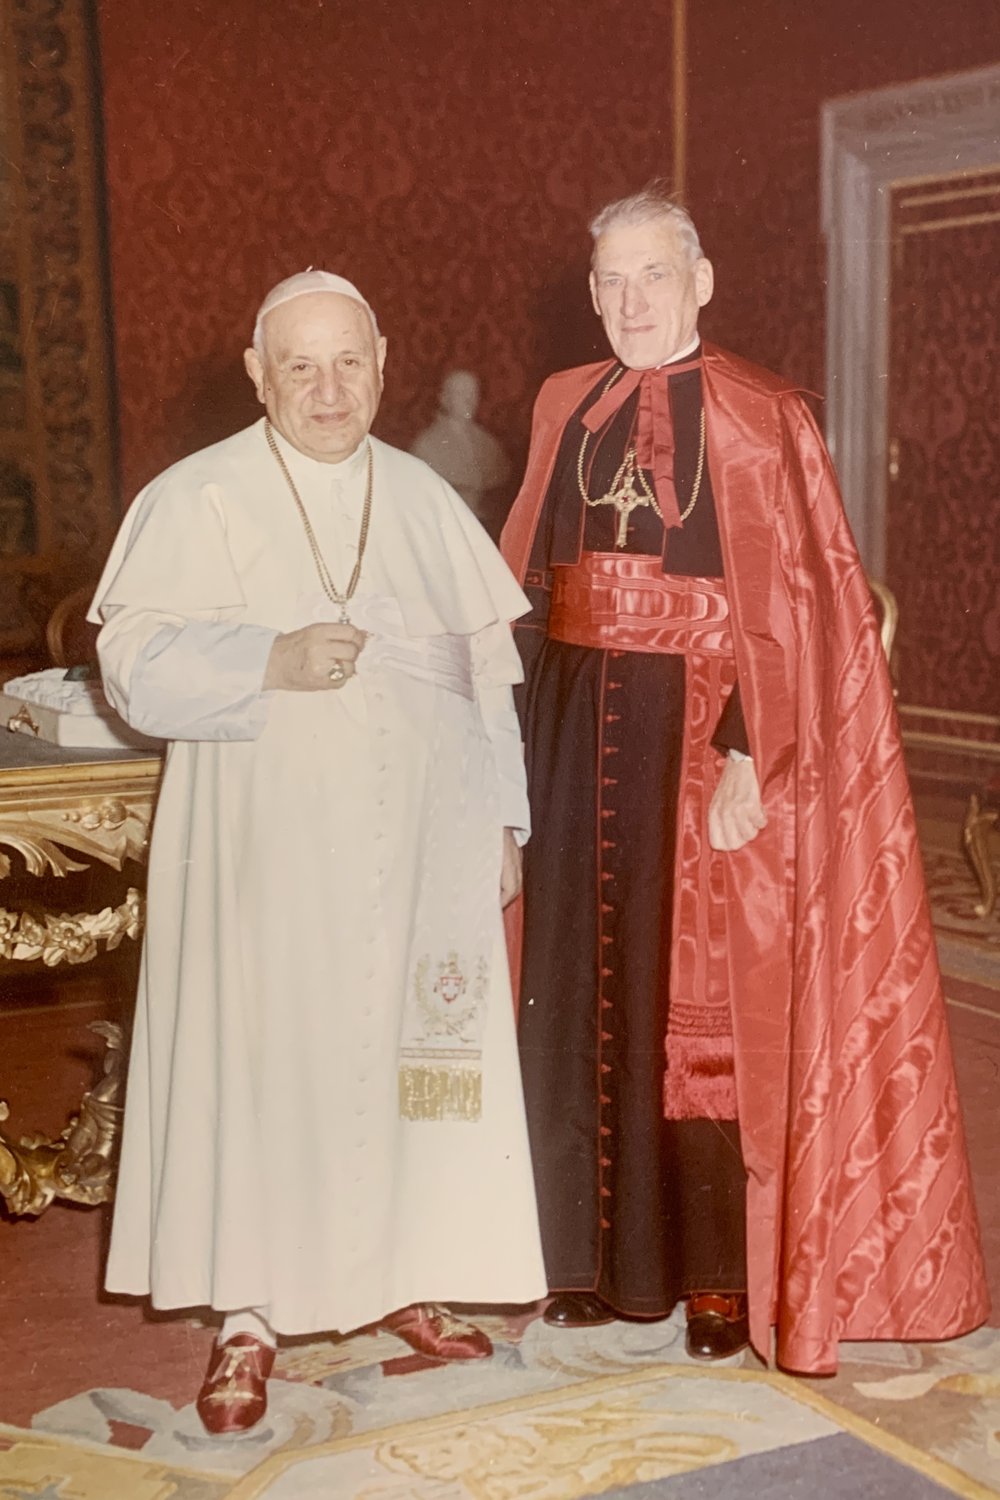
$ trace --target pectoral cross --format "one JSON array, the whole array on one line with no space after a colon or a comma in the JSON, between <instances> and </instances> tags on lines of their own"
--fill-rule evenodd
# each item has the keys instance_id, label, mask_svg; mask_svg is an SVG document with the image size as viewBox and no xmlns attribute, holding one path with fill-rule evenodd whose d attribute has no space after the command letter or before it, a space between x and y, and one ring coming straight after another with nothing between
<instances>
[{"instance_id":1,"label":"pectoral cross","mask_svg":"<svg viewBox=\"0 0 1000 1500\"><path fill-rule=\"evenodd\" d=\"M637 488L638 477L636 459L636 449L629 449L621 466L615 475L610 489L605 495L592 498L586 496L586 504L591 507L612 505L617 513L615 548L620 550L626 547L629 518L636 508L651 507L659 513L659 508L647 487Z\"/></svg>"}]
</instances>

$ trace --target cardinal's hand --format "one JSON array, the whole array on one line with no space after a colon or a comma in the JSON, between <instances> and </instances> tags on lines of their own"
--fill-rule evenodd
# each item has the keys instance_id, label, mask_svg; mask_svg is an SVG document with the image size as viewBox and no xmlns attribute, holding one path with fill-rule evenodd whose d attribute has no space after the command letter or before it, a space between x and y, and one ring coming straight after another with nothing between
<instances>
[{"instance_id":1,"label":"cardinal's hand","mask_svg":"<svg viewBox=\"0 0 1000 1500\"><path fill-rule=\"evenodd\" d=\"M738 850L755 838L766 825L767 819L762 803L754 764L751 758L736 759L729 757L726 762L720 781L711 802L708 815L709 842L713 849L727 851Z\"/></svg>"}]
</instances>

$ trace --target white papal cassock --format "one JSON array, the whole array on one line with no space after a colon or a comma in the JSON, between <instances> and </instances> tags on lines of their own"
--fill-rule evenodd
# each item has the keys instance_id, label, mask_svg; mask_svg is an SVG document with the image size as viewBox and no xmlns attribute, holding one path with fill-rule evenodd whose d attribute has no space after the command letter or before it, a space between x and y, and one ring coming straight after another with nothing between
<instances>
[{"instance_id":1,"label":"white papal cassock","mask_svg":"<svg viewBox=\"0 0 1000 1500\"><path fill-rule=\"evenodd\" d=\"M126 518L94 600L106 693L131 725L170 741L149 856L148 912L107 1283L110 1290L151 1295L155 1306L261 1307L279 1333L355 1328L414 1301L525 1302L546 1294L498 898L503 826L527 831L528 811L511 685L521 674L508 623L528 606L493 546L456 494L423 463L372 438L374 485L370 537L351 620L370 633L353 678L339 691L260 691L274 634L339 615L321 589L304 528L259 423L171 468L138 497ZM365 445L340 465L315 462L277 438L336 582L343 589L355 560L365 478Z\"/></svg>"}]
</instances>

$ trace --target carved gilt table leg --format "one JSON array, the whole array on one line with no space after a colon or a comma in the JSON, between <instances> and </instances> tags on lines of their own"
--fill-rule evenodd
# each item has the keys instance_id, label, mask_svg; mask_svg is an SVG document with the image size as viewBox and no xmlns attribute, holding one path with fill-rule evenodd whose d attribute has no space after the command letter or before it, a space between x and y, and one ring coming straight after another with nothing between
<instances>
[{"instance_id":1,"label":"carved gilt table leg","mask_svg":"<svg viewBox=\"0 0 1000 1500\"><path fill-rule=\"evenodd\" d=\"M1000 810L983 810L978 794L971 795L963 827L963 842L980 888L982 900L974 906L975 914L980 917L988 917L996 907L997 885L989 847L990 835L1000 819Z\"/></svg>"},{"instance_id":2,"label":"carved gilt table leg","mask_svg":"<svg viewBox=\"0 0 1000 1500\"><path fill-rule=\"evenodd\" d=\"M137 939L142 929L143 903L138 889L129 888L124 902L116 908L107 907L97 913L62 914L15 912L0 906L0 958L16 961L41 961L48 967L54 967L64 961L74 965L96 958L102 942L108 952L118 947L124 937Z\"/></svg>"},{"instance_id":3,"label":"carved gilt table leg","mask_svg":"<svg viewBox=\"0 0 1000 1500\"><path fill-rule=\"evenodd\" d=\"M160 758L127 756L77 760L50 747L12 746L0 740L8 762L0 765L0 883L13 873L9 849L19 855L29 876L62 878L95 862L121 871L126 860L144 861L161 766ZM10 1215L40 1215L58 1198L91 1206L111 1198L122 1107L118 1101L124 1070L121 1027L102 1020L90 1028L106 1039L102 1077L85 1095L66 1129L55 1139L24 1134L7 1125L9 1105L0 1098L0 1194ZM144 902L139 890L130 886L121 905L75 914L13 910L0 905L0 961L82 964L142 933Z\"/></svg>"},{"instance_id":4,"label":"carved gilt table leg","mask_svg":"<svg viewBox=\"0 0 1000 1500\"><path fill-rule=\"evenodd\" d=\"M11 1215L41 1215L56 1197L87 1205L98 1205L112 1196L114 1167L122 1108L117 1102L123 1075L122 1029L114 1023L97 1021L89 1028L106 1039L102 1079L82 1097L80 1109L57 1139L14 1135L3 1128L9 1113L7 1102L0 1099L0 1192Z\"/></svg>"}]
</instances>

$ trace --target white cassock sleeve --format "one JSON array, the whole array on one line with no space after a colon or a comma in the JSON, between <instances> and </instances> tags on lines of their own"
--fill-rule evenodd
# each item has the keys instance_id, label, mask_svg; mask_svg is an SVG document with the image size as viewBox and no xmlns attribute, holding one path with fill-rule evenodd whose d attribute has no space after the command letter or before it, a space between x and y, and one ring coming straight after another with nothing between
<instances>
[{"instance_id":1,"label":"white cassock sleeve","mask_svg":"<svg viewBox=\"0 0 1000 1500\"><path fill-rule=\"evenodd\" d=\"M106 695L121 717L142 733L171 740L254 740L266 724L268 694L261 689L270 651L279 631L237 619L246 603L227 543L218 486L186 480L183 464L152 483L134 502L117 538L95 596L90 618L102 623L97 645Z\"/></svg>"},{"instance_id":2,"label":"white cassock sleeve","mask_svg":"<svg viewBox=\"0 0 1000 1500\"><path fill-rule=\"evenodd\" d=\"M513 701L512 685L523 680L523 669L510 627L506 622L496 622L477 632L471 639L474 684L481 715L492 744L500 791L500 812L503 825L514 830L518 843L524 845L530 834L530 817L520 725Z\"/></svg>"},{"instance_id":3,"label":"white cassock sleeve","mask_svg":"<svg viewBox=\"0 0 1000 1500\"><path fill-rule=\"evenodd\" d=\"M142 609L112 608L97 640L105 693L122 718L141 733L170 740L213 741L244 741L256 739L266 723L268 695L261 688L276 630L256 625L204 620L185 621Z\"/></svg>"}]
</instances>

